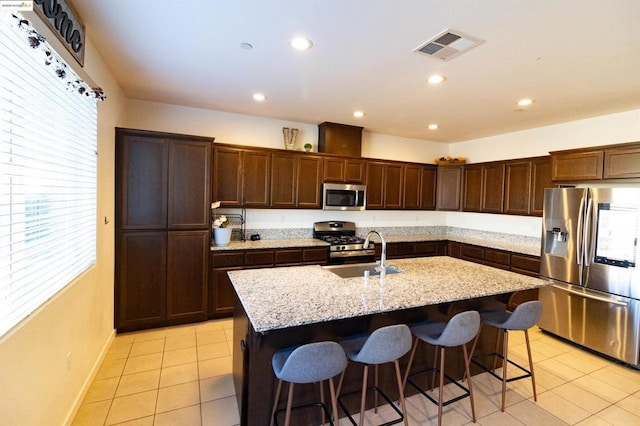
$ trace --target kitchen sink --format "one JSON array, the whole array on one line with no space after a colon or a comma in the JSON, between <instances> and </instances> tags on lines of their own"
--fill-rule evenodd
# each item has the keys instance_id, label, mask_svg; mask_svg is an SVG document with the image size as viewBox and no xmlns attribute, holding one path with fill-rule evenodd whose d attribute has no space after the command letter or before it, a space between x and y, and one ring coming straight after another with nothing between
<instances>
[{"instance_id":1,"label":"kitchen sink","mask_svg":"<svg viewBox=\"0 0 640 426\"><path fill-rule=\"evenodd\" d=\"M322 268L326 269L343 278L363 277L366 270L369 271L370 276L380 275L380 271L375 268L379 266L377 263L366 263L364 264L355 264L339 265L325 266ZM402 272L400 269L392 266L386 266L385 268L386 274L394 274Z\"/></svg>"}]
</instances>

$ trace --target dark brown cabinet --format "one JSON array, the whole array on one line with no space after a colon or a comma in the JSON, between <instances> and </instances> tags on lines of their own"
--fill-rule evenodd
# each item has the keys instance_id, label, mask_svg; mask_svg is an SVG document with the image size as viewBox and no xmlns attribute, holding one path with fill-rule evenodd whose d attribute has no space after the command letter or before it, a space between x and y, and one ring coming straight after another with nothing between
<instances>
[{"instance_id":1,"label":"dark brown cabinet","mask_svg":"<svg viewBox=\"0 0 640 426\"><path fill-rule=\"evenodd\" d=\"M296 182L297 180L296 197L296 207L301 208L313 209L322 207L321 194L322 158L318 156L304 154L299 156L298 155Z\"/></svg>"},{"instance_id":2,"label":"dark brown cabinet","mask_svg":"<svg viewBox=\"0 0 640 426\"><path fill-rule=\"evenodd\" d=\"M168 196L167 200L168 210L168 228L172 230L185 229L201 229L206 230L210 229L210 209L211 155L211 141L201 142L174 140L169 140L169 153Z\"/></svg>"},{"instance_id":3,"label":"dark brown cabinet","mask_svg":"<svg viewBox=\"0 0 640 426\"><path fill-rule=\"evenodd\" d=\"M167 210L168 154L168 144L164 138L159 138L143 133L126 133L119 131L116 136L116 206L118 227L123 230L134 229L165 229L167 225Z\"/></svg>"},{"instance_id":4,"label":"dark brown cabinet","mask_svg":"<svg viewBox=\"0 0 640 426\"><path fill-rule=\"evenodd\" d=\"M585 151L557 154L552 152L552 177L553 181L581 181L598 180L602 179L603 173L604 152L601 150L594 150L590 151Z\"/></svg>"},{"instance_id":5,"label":"dark brown cabinet","mask_svg":"<svg viewBox=\"0 0 640 426\"><path fill-rule=\"evenodd\" d=\"M384 199L384 208L389 209L403 209L403 188L404 184L403 177L404 166L399 164L385 164L384 181L384 189L383 193Z\"/></svg>"},{"instance_id":6,"label":"dark brown cabinet","mask_svg":"<svg viewBox=\"0 0 640 426\"><path fill-rule=\"evenodd\" d=\"M242 206L242 176L243 172L242 153L241 149L229 147L214 146L214 167L213 190L213 200L221 202L221 206L226 207L238 207Z\"/></svg>"},{"instance_id":7,"label":"dark brown cabinet","mask_svg":"<svg viewBox=\"0 0 640 426\"><path fill-rule=\"evenodd\" d=\"M384 182L384 177L385 163L380 162L368 161L366 167L367 201L366 199L367 209L384 209L384 193L385 189Z\"/></svg>"},{"instance_id":8,"label":"dark brown cabinet","mask_svg":"<svg viewBox=\"0 0 640 426\"><path fill-rule=\"evenodd\" d=\"M469 212L481 212L483 177L483 166L479 164L476 165L468 165L464 167L464 182L462 210Z\"/></svg>"},{"instance_id":9,"label":"dark brown cabinet","mask_svg":"<svg viewBox=\"0 0 640 426\"><path fill-rule=\"evenodd\" d=\"M462 191L462 187L464 176L464 168L461 166L438 166L437 171L437 179L436 206L437 210L456 211L461 210Z\"/></svg>"},{"instance_id":10,"label":"dark brown cabinet","mask_svg":"<svg viewBox=\"0 0 640 426\"><path fill-rule=\"evenodd\" d=\"M610 145L570 150L551 152L552 162L552 181L572 182L583 181L594 181L604 179L611 180L640 178L640 142Z\"/></svg>"},{"instance_id":11,"label":"dark brown cabinet","mask_svg":"<svg viewBox=\"0 0 640 426\"><path fill-rule=\"evenodd\" d=\"M298 185L296 180L297 170L297 155L286 153L274 153L272 157L271 184L271 206L279 208L291 208L296 207L296 190Z\"/></svg>"},{"instance_id":12,"label":"dark brown cabinet","mask_svg":"<svg viewBox=\"0 0 640 426\"><path fill-rule=\"evenodd\" d=\"M166 273L167 233L163 231L126 231L120 232L116 244L116 257L115 318L117 330L152 327L162 323L166 317Z\"/></svg>"},{"instance_id":13,"label":"dark brown cabinet","mask_svg":"<svg viewBox=\"0 0 640 426\"><path fill-rule=\"evenodd\" d=\"M622 147L607 149L604 152L604 160L603 179L609 179L632 178L640 178L640 144L628 147Z\"/></svg>"},{"instance_id":14,"label":"dark brown cabinet","mask_svg":"<svg viewBox=\"0 0 640 426\"><path fill-rule=\"evenodd\" d=\"M424 166L421 168L420 185L420 208L424 210L434 210L436 207L436 184L437 168L434 166Z\"/></svg>"},{"instance_id":15,"label":"dark brown cabinet","mask_svg":"<svg viewBox=\"0 0 640 426\"><path fill-rule=\"evenodd\" d=\"M167 261L167 319L172 322L181 322L203 320L207 318L208 262L208 255L210 248L210 231L169 231L168 236Z\"/></svg>"},{"instance_id":16,"label":"dark brown cabinet","mask_svg":"<svg viewBox=\"0 0 640 426\"><path fill-rule=\"evenodd\" d=\"M545 189L555 187L552 180L551 165L551 157L547 156L535 158L531 161L531 182L530 205L529 215L542 216L543 212L544 196Z\"/></svg>"},{"instance_id":17,"label":"dark brown cabinet","mask_svg":"<svg viewBox=\"0 0 640 426\"><path fill-rule=\"evenodd\" d=\"M421 195L422 173L422 166L418 165L404 165L404 186L403 205L404 209L421 209Z\"/></svg>"},{"instance_id":18,"label":"dark brown cabinet","mask_svg":"<svg viewBox=\"0 0 640 426\"><path fill-rule=\"evenodd\" d=\"M268 207L270 202L270 184L271 162L271 153L263 150L244 150L242 154L243 175L242 180L242 205L249 208L260 207ZM224 184L224 179L220 184Z\"/></svg>"},{"instance_id":19,"label":"dark brown cabinet","mask_svg":"<svg viewBox=\"0 0 640 426\"><path fill-rule=\"evenodd\" d=\"M208 275L208 250L210 242L210 212L212 139L199 137L125 129L116 129L116 205L115 324L118 331L123 331L174 324L205 319Z\"/></svg>"},{"instance_id":20,"label":"dark brown cabinet","mask_svg":"<svg viewBox=\"0 0 640 426\"><path fill-rule=\"evenodd\" d=\"M528 215L530 210L531 192L531 184L532 162L524 160L522 161L510 161L505 164L505 183L504 212L509 214L524 215Z\"/></svg>"},{"instance_id":21,"label":"dark brown cabinet","mask_svg":"<svg viewBox=\"0 0 640 426\"><path fill-rule=\"evenodd\" d=\"M254 268L277 267L299 265L326 265L328 261L328 247L303 247L301 248L287 248L273 250L269 249L216 251L211 254L211 271L209 283L209 297L208 302L209 318L215 318L233 315L234 290L227 273L230 271Z\"/></svg>"},{"instance_id":22,"label":"dark brown cabinet","mask_svg":"<svg viewBox=\"0 0 640 426\"><path fill-rule=\"evenodd\" d=\"M505 164L501 162L499 163L492 163L484 164L482 168L482 187L481 189L482 199L480 211L487 213L502 213L503 210L505 179Z\"/></svg>"},{"instance_id":23,"label":"dark brown cabinet","mask_svg":"<svg viewBox=\"0 0 640 426\"><path fill-rule=\"evenodd\" d=\"M336 183L347 183L362 184L365 180L365 164L364 160L352 158L325 157L323 162L324 164L323 182Z\"/></svg>"},{"instance_id":24,"label":"dark brown cabinet","mask_svg":"<svg viewBox=\"0 0 640 426\"><path fill-rule=\"evenodd\" d=\"M322 171L322 158L317 156L286 153L274 153L272 158L271 177L271 198L270 207L279 208L321 208L320 178Z\"/></svg>"}]
</instances>

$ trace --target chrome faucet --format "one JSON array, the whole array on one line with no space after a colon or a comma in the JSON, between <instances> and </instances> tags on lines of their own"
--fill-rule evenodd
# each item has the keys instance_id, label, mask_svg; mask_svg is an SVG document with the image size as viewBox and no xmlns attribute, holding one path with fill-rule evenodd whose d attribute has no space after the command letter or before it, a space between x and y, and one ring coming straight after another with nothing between
<instances>
[{"instance_id":1,"label":"chrome faucet","mask_svg":"<svg viewBox=\"0 0 640 426\"><path fill-rule=\"evenodd\" d=\"M385 271L386 249L386 243L383 237L379 232L375 230L371 230L367 235L363 244L363 247L368 248L370 236L373 234L375 234L380 238L382 246L380 264L376 269L380 271Z\"/></svg>"}]
</instances>

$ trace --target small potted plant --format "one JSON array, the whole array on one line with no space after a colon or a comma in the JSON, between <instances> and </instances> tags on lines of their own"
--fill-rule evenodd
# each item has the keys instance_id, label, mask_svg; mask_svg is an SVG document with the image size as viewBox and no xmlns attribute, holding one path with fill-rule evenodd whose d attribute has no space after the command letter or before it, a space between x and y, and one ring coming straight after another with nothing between
<instances>
[{"instance_id":1,"label":"small potted plant","mask_svg":"<svg viewBox=\"0 0 640 426\"><path fill-rule=\"evenodd\" d=\"M308 143L304 144L304 147L305 151L310 152L312 148L312 144Z\"/></svg>"},{"instance_id":2,"label":"small potted plant","mask_svg":"<svg viewBox=\"0 0 640 426\"><path fill-rule=\"evenodd\" d=\"M217 216L213 222L213 227L214 239L216 246L225 246L229 244L231 238L232 228L228 228L229 221L225 215ZM220 202L212 203L212 209L214 210L220 206Z\"/></svg>"}]
</instances>

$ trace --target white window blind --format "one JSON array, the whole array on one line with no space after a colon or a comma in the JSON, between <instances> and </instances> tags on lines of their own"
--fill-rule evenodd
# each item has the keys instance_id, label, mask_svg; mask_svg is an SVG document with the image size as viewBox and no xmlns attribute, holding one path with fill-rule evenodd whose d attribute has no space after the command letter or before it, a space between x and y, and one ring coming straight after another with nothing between
<instances>
[{"instance_id":1,"label":"white window blind","mask_svg":"<svg viewBox=\"0 0 640 426\"><path fill-rule=\"evenodd\" d=\"M42 54L28 45L23 34L9 22L0 18L0 287L0 337L15 326L95 262L96 254L96 189L97 107L95 99L67 89L67 83L50 68L45 66Z\"/></svg>"}]
</instances>

